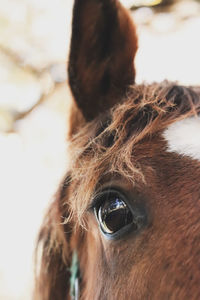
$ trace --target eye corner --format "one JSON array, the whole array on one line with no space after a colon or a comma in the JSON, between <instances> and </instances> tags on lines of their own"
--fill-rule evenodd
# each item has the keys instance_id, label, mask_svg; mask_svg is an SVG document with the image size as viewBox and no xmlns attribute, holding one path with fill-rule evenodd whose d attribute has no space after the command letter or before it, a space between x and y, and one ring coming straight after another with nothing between
<instances>
[{"instance_id":1,"label":"eye corner","mask_svg":"<svg viewBox=\"0 0 200 300\"><path fill-rule=\"evenodd\" d=\"M91 203L89 205L87 210L90 212L96 213L95 212L96 208L98 208L101 203L101 199L100 201L102 191L97 191L99 192L96 192L93 196L91 200Z\"/></svg>"}]
</instances>

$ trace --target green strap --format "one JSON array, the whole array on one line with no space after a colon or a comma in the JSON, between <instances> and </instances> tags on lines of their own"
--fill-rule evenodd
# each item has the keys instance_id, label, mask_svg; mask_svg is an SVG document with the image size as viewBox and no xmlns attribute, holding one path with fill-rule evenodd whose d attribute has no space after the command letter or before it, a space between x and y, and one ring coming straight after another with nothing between
<instances>
[{"instance_id":1,"label":"green strap","mask_svg":"<svg viewBox=\"0 0 200 300\"><path fill-rule=\"evenodd\" d=\"M79 294L79 265L78 256L76 251L74 251L72 257L72 261L70 269L71 276L70 277L70 295L72 299L73 300L78 300Z\"/></svg>"}]
</instances>

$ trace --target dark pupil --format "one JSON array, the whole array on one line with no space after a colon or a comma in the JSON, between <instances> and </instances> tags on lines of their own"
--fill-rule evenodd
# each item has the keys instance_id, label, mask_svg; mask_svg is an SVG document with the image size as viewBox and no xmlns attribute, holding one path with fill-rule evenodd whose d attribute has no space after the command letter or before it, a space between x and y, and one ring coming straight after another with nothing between
<instances>
[{"instance_id":1,"label":"dark pupil","mask_svg":"<svg viewBox=\"0 0 200 300\"><path fill-rule=\"evenodd\" d=\"M102 230L106 233L112 234L118 231L122 228L131 223L132 223L133 219L132 213L126 204L118 195L114 194L109 194L99 208L98 213L98 217Z\"/></svg>"}]
</instances>

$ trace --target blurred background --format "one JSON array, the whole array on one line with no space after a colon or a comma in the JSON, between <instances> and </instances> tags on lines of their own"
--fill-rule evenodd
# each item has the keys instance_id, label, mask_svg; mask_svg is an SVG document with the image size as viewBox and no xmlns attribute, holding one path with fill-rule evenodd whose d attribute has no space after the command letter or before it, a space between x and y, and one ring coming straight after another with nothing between
<instances>
[{"instance_id":1,"label":"blurred background","mask_svg":"<svg viewBox=\"0 0 200 300\"><path fill-rule=\"evenodd\" d=\"M67 116L71 96L66 82L67 78L66 69L67 55L69 47L71 16L73 0L0 0L0 240L0 300L30 300L33 283L33 253L36 237L45 209L52 198L67 166L66 144ZM138 83L144 82L161 81L165 79L176 81L182 84L191 85L200 85L200 0L121 0L123 4L130 9L135 22L138 26L139 48L136 60L137 78Z\"/></svg>"}]
</instances>

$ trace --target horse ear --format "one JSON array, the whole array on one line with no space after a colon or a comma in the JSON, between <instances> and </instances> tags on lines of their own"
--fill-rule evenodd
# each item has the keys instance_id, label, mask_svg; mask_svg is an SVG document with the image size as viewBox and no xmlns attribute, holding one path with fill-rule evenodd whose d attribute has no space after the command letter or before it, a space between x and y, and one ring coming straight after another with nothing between
<instances>
[{"instance_id":1,"label":"horse ear","mask_svg":"<svg viewBox=\"0 0 200 300\"><path fill-rule=\"evenodd\" d=\"M118 0L75 0L73 12L72 33L68 70L70 86L77 106L82 113L85 120L89 121L93 119L98 115L119 102L125 93L128 86L134 83L135 78L134 59L137 48L137 39L134 25L128 11L120 4ZM77 115L73 118L77 119Z\"/></svg>"},{"instance_id":2,"label":"horse ear","mask_svg":"<svg viewBox=\"0 0 200 300\"><path fill-rule=\"evenodd\" d=\"M72 231L70 223L66 224L63 224L64 219L63 215L67 217L66 187L64 187L65 192L59 190L59 191L55 200L50 207L45 217L39 234L36 252L36 277L35 284L34 299L48 300L63 299L68 299L70 292L70 269L72 252L70 245Z\"/></svg>"}]
</instances>

